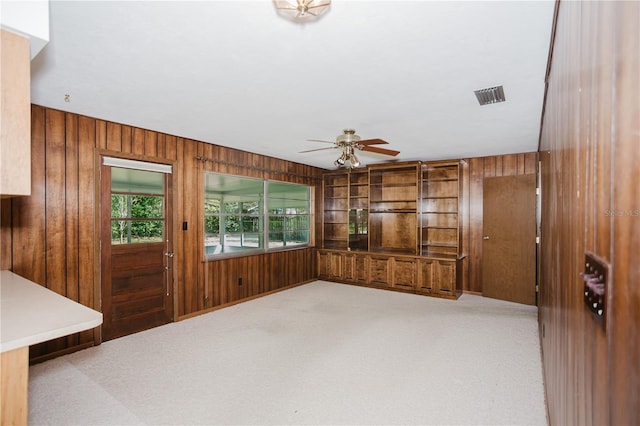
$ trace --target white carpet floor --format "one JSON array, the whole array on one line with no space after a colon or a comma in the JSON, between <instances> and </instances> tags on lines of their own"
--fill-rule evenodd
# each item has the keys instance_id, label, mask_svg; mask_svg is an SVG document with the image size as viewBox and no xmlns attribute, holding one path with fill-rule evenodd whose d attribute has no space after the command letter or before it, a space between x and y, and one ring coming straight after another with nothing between
<instances>
[{"instance_id":1,"label":"white carpet floor","mask_svg":"<svg viewBox=\"0 0 640 426\"><path fill-rule=\"evenodd\" d=\"M318 281L187 320L110 341L105 344L30 367L29 423L33 425L65 425L312 424L530 425L546 425L546 418L536 308L467 294L455 301Z\"/></svg>"}]
</instances>

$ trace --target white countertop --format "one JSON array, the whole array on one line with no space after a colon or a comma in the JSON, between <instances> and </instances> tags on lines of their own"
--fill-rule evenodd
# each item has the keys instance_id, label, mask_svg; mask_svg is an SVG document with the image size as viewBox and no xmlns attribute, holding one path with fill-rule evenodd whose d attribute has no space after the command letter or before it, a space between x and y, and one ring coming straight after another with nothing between
<instances>
[{"instance_id":1,"label":"white countertop","mask_svg":"<svg viewBox=\"0 0 640 426\"><path fill-rule=\"evenodd\" d=\"M4 352L57 338L96 327L102 323L103 317L101 313L89 308L9 271L2 270L0 274L0 352Z\"/></svg>"}]
</instances>

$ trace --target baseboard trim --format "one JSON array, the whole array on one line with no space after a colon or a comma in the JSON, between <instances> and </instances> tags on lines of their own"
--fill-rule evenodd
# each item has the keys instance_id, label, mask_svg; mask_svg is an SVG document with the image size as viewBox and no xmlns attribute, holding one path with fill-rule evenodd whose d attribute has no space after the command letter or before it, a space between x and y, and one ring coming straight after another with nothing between
<instances>
[{"instance_id":1,"label":"baseboard trim","mask_svg":"<svg viewBox=\"0 0 640 426\"><path fill-rule=\"evenodd\" d=\"M32 365L41 363L61 356L66 355L85 349L92 347L97 346L93 341L80 344L76 345L57 351L29 359L29 365Z\"/></svg>"},{"instance_id":2,"label":"baseboard trim","mask_svg":"<svg viewBox=\"0 0 640 426\"><path fill-rule=\"evenodd\" d=\"M308 280L266 292L255 295L235 301L226 303L188 314L183 315L178 317L176 321L180 321L188 319L212 312L241 303L256 299L262 297L279 292L300 286L318 280L315 278Z\"/></svg>"}]
</instances>

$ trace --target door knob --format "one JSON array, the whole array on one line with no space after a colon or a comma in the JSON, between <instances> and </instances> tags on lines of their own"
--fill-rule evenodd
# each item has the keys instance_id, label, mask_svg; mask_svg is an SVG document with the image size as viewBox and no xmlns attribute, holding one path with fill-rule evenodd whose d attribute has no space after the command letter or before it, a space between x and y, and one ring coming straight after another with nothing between
<instances>
[{"instance_id":1,"label":"door knob","mask_svg":"<svg viewBox=\"0 0 640 426\"><path fill-rule=\"evenodd\" d=\"M172 252L166 252L165 255L166 256L170 258L173 258L174 257L174 253Z\"/></svg>"},{"instance_id":2,"label":"door knob","mask_svg":"<svg viewBox=\"0 0 640 426\"><path fill-rule=\"evenodd\" d=\"M489 240L489 236L483 236L483 240Z\"/></svg>"}]
</instances>

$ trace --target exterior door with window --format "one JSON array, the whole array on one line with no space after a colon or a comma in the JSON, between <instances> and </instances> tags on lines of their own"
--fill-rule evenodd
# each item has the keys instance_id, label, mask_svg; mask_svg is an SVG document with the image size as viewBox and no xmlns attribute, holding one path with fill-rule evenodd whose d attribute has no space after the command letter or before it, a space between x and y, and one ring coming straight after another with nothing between
<instances>
[{"instance_id":1,"label":"exterior door with window","mask_svg":"<svg viewBox=\"0 0 640 426\"><path fill-rule=\"evenodd\" d=\"M171 272L173 257L172 249L171 202L171 167L127 160L104 157L101 167L101 278L103 322L103 340L109 340L171 322L173 315L173 276Z\"/></svg>"}]
</instances>

